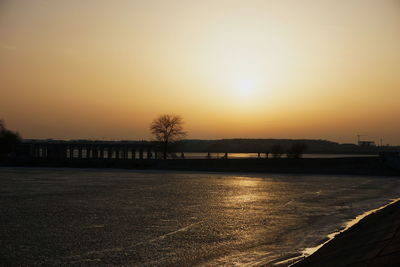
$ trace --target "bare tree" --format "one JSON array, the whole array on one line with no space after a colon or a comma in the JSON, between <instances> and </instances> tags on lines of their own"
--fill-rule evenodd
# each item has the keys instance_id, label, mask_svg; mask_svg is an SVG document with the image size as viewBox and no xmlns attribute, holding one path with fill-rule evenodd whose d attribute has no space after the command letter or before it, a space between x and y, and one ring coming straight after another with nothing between
<instances>
[{"instance_id":1,"label":"bare tree","mask_svg":"<svg viewBox=\"0 0 400 267\"><path fill-rule=\"evenodd\" d=\"M168 114L163 114L158 117L151 122L150 129L152 134L156 140L163 142L163 156L165 160L167 157L168 146L169 142L177 141L183 138L187 134L183 129L184 122L181 116Z\"/></svg>"}]
</instances>

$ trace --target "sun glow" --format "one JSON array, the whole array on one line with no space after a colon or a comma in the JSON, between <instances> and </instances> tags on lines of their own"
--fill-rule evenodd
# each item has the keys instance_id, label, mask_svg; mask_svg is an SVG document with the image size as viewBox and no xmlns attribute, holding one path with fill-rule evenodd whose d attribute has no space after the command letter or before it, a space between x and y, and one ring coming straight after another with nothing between
<instances>
[{"instance_id":1,"label":"sun glow","mask_svg":"<svg viewBox=\"0 0 400 267\"><path fill-rule=\"evenodd\" d=\"M246 97L246 98L250 97L254 97L254 95L256 92L256 85L254 81L254 80L245 78L238 81L236 85L235 83L234 93L239 97Z\"/></svg>"},{"instance_id":2,"label":"sun glow","mask_svg":"<svg viewBox=\"0 0 400 267\"><path fill-rule=\"evenodd\" d=\"M370 135L382 136L388 142L399 142L400 127L393 114L399 114L400 60L400 21L398 1L383 1L237 1L227 0L115 1L97 0L95 5L90 1L0 1L0 48L0 113L12 129L19 130L25 138L49 138L72 139L92 138L145 139L149 137L148 124L157 114L174 113L185 117L190 138L269 137L295 137L332 139L353 143L353 133L365 132Z\"/></svg>"}]
</instances>

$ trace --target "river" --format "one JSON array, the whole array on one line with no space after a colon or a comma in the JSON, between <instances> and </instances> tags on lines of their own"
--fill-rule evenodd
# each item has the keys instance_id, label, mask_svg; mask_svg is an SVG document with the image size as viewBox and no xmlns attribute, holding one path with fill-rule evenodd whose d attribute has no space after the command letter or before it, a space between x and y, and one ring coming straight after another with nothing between
<instances>
[{"instance_id":1,"label":"river","mask_svg":"<svg viewBox=\"0 0 400 267\"><path fill-rule=\"evenodd\" d=\"M392 177L334 176L326 175L284 175L227 173L144 171L80 169L0 168L0 200L1 212L0 247L0 261L6 265L82 265L209 266L232 265L249 266L270 265L300 255L306 248L313 247L323 242L327 235L340 229L349 221L366 211L379 207L400 196L400 179Z\"/></svg>"}]
</instances>

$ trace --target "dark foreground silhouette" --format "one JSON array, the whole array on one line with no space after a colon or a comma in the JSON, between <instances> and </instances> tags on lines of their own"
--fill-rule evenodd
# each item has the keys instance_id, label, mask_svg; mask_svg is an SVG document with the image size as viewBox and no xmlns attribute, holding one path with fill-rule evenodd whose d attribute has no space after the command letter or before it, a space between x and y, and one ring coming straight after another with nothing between
<instances>
[{"instance_id":1,"label":"dark foreground silhouette","mask_svg":"<svg viewBox=\"0 0 400 267\"><path fill-rule=\"evenodd\" d=\"M330 242L326 244L314 254L293 266L297 267L307 266L311 267L318 266L369 266L373 267L390 266L400 266L400 202L397 202L381 210L368 216L352 227L348 230L338 235Z\"/></svg>"},{"instance_id":2,"label":"dark foreground silhouette","mask_svg":"<svg viewBox=\"0 0 400 267\"><path fill-rule=\"evenodd\" d=\"M382 158L378 157L355 157L353 158L303 158L297 159L283 158L257 159L188 159L158 160L154 159L144 160L88 159L84 160L78 159L57 160L36 158L38 159L11 159L0 164L4 166L22 166L45 167L66 167L89 168L113 168L136 169L172 170L195 171L232 172L253 172L270 173L329 174L347 174L370 175L377 175L400 176L400 172L398 169L388 166Z\"/></svg>"}]
</instances>

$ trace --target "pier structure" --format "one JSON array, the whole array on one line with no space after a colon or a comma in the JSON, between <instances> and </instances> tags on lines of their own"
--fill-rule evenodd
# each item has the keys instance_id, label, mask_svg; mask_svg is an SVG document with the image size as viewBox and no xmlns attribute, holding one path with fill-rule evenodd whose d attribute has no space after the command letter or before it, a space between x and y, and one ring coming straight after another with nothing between
<instances>
[{"instance_id":1,"label":"pier structure","mask_svg":"<svg viewBox=\"0 0 400 267\"><path fill-rule=\"evenodd\" d=\"M38 159L61 160L83 160L87 159L94 160L133 160L156 159L158 158L157 147L153 144L149 142L136 142L88 141L34 141L30 142L24 142L23 150L19 153L30 158Z\"/></svg>"}]
</instances>

